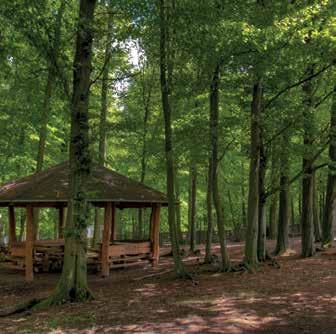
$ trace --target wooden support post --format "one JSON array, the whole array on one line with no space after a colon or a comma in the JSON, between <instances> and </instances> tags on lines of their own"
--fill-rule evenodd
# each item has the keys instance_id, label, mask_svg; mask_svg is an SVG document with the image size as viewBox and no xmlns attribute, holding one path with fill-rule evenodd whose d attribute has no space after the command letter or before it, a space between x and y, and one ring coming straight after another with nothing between
<instances>
[{"instance_id":1,"label":"wooden support post","mask_svg":"<svg viewBox=\"0 0 336 334\"><path fill-rule=\"evenodd\" d=\"M102 242L101 251L101 274L104 278L109 276L110 269L109 264L109 249L111 232L112 210L112 205L110 202L106 204L104 216L104 225Z\"/></svg>"},{"instance_id":2,"label":"wooden support post","mask_svg":"<svg viewBox=\"0 0 336 334\"><path fill-rule=\"evenodd\" d=\"M14 206L9 206L8 209L8 213L9 231L9 245L10 247L17 242L16 233L16 224L15 215Z\"/></svg>"},{"instance_id":3,"label":"wooden support post","mask_svg":"<svg viewBox=\"0 0 336 334\"><path fill-rule=\"evenodd\" d=\"M28 205L26 209L27 210L26 229L25 253L25 277L26 281L33 281L33 251L34 229L33 207L30 205Z\"/></svg>"},{"instance_id":4,"label":"wooden support post","mask_svg":"<svg viewBox=\"0 0 336 334\"><path fill-rule=\"evenodd\" d=\"M117 232L116 215L116 208L115 204L112 204L112 208L111 225L111 235L110 240L112 243L115 239L116 241Z\"/></svg>"},{"instance_id":5,"label":"wooden support post","mask_svg":"<svg viewBox=\"0 0 336 334\"><path fill-rule=\"evenodd\" d=\"M58 238L60 239L64 238L64 208L62 205L59 209L59 213L58 228Z\"/></svg>"},{"instance_id":6,"label":"wooden support post","mask_svg":"<svg viewBox=\"0 0 336 334\"><path fill-rule=\"evenodd\" d=\"M155 266L158 264L159 260L159 252L160 254L159 243L160 223L160 205L157 204L152 207L151 220L151 235L150 240L151 238L152 254L152 265Z\"/></svg>"}]
</instances>

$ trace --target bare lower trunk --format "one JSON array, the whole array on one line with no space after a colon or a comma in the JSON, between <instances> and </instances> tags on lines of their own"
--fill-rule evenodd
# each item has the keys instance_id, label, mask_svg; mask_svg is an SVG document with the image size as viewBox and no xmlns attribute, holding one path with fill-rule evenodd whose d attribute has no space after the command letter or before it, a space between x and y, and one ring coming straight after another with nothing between
<instances>
[{"instance_id":1,"label":"bare lower trunk","mask_svg":"<svg viewBox=\"0 0 336 334\"><path fill-rule=\"evenodd\" d=\"M263 132L260 128L260 155L259 178L259 198L258 221L258 251L257 249L258 257L258 261L266 261L266 207L265 186L266 164L266 157L264 148L263 143Z\"/></svg>"},{"instance_id":2,"label":"bare lower trunk","mask_svg":"<svg viewBox=\"0 0 336 334\"><path fill-rule=\"evenodd\" d=\"M335 223L336 215L335 216L336 204L336 85L334 88L333 101L330 113L330 128L329 135L330 139L329 148L329 170L327 183L327 187L323 220L323 236L322 245L325 247L329 247L332 245L333 237L333 227Z\"/></svg>"},{"instance_id":3,"label":"bare lower trunk","mask_svg":"<svg viewBox=\"0 0 336 334\"><path fill-rule=\"evenodd\" d=\"M275 250L275 254L278 255L285 253L289 247L289 234L290 212L290 205L289 182L289 162L288 155L289 137L285 132L281 145L280 173L280 180L279 203L279 217L278 226L277 241Z\"/></svg>"},{"instance_id":4,"label":"bare lower trunk","mask_svg":"<svg viewBox=\"0 0 336 334\"><path fill-rule=\"evenodd\" d=\"M276 239L277 232L276 231L276 225L277 227L276 220L277 206L278 202L276 193L271 196L270 202L269 213L269 239L273 240ZM276 156L275 147L273 147L272 149L272 153L271 174L271 186L273 187L276 185L277 181L277 160Z\"/></svg>"},{"instance_id":5,"label":"bare lower trunk","mask_svg":"<svg viewBox=\"0 0 336 334\"><path fill-rule=\"evenodd\" d=\"M249 187L247 223L245 250L245 260L248 265L254 267L258 264L257 250L258 240L258 228L259 206L259 179L260 157L260 130L259 126L260 120L260 112L262 100L262 88L260 82L258 82L254 85L253 92L253 99L251 109L251 139L250 162Z\"/></svg>"},{"instance_id":6,"label":"bare lower trunk","mask_svg":"<svg viewBox=\"0 0 336 334\"><path fill-rule=\"evenodd\" d=\"M190 251L195 253L196 249L196 201L197 179L197 173L196 166L192 165L190 169L191 188L190 191L190 225L189 224L190 230Z\"/></svg>"},{"instance_id":7,"label":"bare lower trunk","mask_svg":"<svg viewBox=\"0 0 336 334\"><path fill-rule=\"evenodd\" d=\"M302 240L302 257L309 257L315 254L314 237L313 212L313 194L314 190L313 173L313 140L314 134L311 132L314 125L313 104L312 98L313 94L313 90L312 83L309 81L303 85L303 91L305 95L303 116L304 118L304 136L303 140L305 149L303 160L303 169L304 173L302 183L302 207L301 220L302 234L301 232ZM313 73L313 70L311 66L309 73Z\"/></svg>"},{"instance_id":8,"label":"bare lower trunk","mask_svg":"<svg viewBox=\"0 0 336 334\"><path fill-rule=\"evenodd\" d=\"M219 93L220 71L219 64L215 70L211 84L210 91L210 133L211 137L212 159L211 166L212 164L212 174L211 178L212 182L213 198L214 206L216 211L217 221L218 234L221 251L221 264L222 270L226 271L230 269L230 262L226 246L226 238L225 231L224 214L218 187L218 124L219 102Z\"/></svg>"},{"instance_id":9,"label":"bare lower trunk","mask_svg":"<svg viewBox=\"0 0 336 334\"><path fill-rule=\"evenodd\" d=\"M207 233L205 251L205 263L211 263L212 261L212 254L211 250L212 244L213 226L212 211L212 179L212 160L210 157L208 167L207 188L206 200L207 216Z\"/></svg>"},{"instance_id":10,"label":"bare lower trunk","mask_svg":"<svg viewBox=\"0 0 336 334\"><path fill-rule=\"evenodd\" d=\"M322 239L321 234L321 229L319 213L318 202L318 198L316 180L316 175L314 172L313 187L313 215L314 233L314 237L315 237L314 241L317 242L321 242Z\"/></svg>"}]
</instances>

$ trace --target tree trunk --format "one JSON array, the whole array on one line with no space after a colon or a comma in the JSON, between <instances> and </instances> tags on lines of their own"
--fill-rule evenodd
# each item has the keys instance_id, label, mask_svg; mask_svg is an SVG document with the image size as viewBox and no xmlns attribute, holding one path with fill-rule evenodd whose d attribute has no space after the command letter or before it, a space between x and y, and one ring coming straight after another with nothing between
<instances>
[{"instance_id":1,"label":"tree trunk","mask_svg":"<svg viewBox=\"0 0 336 334\"><path fill-rule=\"evenodd\" d=\"M99 140L98 163L100 166L104 166L106 161L106 138L107 126L108 96L108 85L110 65L110 61L112 49L112 7L111 0L109 0L109 4L108 9L109 11L107 27L107 33L105 49L104 58L104 65L102 77L101 96L101 105L99 125ZM100 213L98 208L95 208L94 230L93 233L92 246L95 248L100 240L100 228L102 221L102 216Z\"/></svg>"},{"instance_id":2,"label":"tree trunk","mask_svg":"<svg viewBox=\"0 0 336 334\"><path fill-rule=\"evenodd\" d=\"M170 95L171 93L168 81L168 61L170 49L169 44L168 33L169 29L168 25L170 14L169 16L167 5L165 0L160 0L160 80L161 88L162 106L164 118L165 136L165 151L166 161L167 183L168 211L168 222L175 270L178 277L185 277L187 274L181 258L176 222L175 207L175 193L174 188L175 184L174 179L174 161L173 154L172 133L171 116Z\"/></svg>"},{"instance_id":3,"label":"tree trunk","mask_svg":"<svg viewBox=\"0 0 336 334\"><path fill-rule=\"evenodd\" d=\"M190 179L191 183L190 196L190 202L189 200L190 206L189 208L190 212L190 226L189 224L190 232L190 251L194 253L196 250L196 201L197 181L197 171L196 167L193 163L190 169Z\"/></svg>"},{"instance_id":4,"label":"tree trunk","mask_svg":"<svg viewBox=\"0 0 336 334\"><path fill-rule=\"evenodd\" d=\"M278 203L276 194L273 194L271 197L269 212L269 239L274 240L276 239L276 223L277 203ZM277 182L277 161L275 152L275 148L273 147L272 153L271 172L271 186L274 187Z\"/></svg>"},{"instance_id":5,"label":"tree trunk","mask_svg":"<svg viewBox=\"0 0 336 334\"><path fill-rule=\"evenodd\" d=\"M89 214L88 203L85 197L86 191L85 181L90 174L90 161L88 129L89 131L88 112L90 85L92 46L93 37L92 32L93 16L96 0L81 0L80 5L76 41L76 48L73 66L73 92L71 104L71 133L70 156L70 198L68 204L67 220L65 238L65 243L64 262L62 274L55 291L51 297L45 302L48 304L57 304L69 301L84 301L93 297L88 288L87 279L86 240L86 229L88 225L88 218Z\"/></svg>"},{"instance_id":6,"label":"tree trunk","mask_svg":"<svg viewBox=\"0 0 336 334\"><path fill-rule=\"evenodd\" d=\"M281 150L280 169L280 180L279 203L279 215L278 228L276 248L274 253L277 255L281 255L287 251L289 247L289 231L290 213L289 180L289 164L288 153L287 149L289 145L289 139L288 134L284 133Z\"/></svg>"},{"instance_id":7,"label":"tree trunk","mask_svg":"<svg viewBox=\"0 0 336 334\"><path fill-rule=\"evenodd\" d=\"M207 234L206 238L205 255L205 263L211 263L212 261L212 253L211 249L212 245L213 225L212 212L212 191L213 193L212 186L213 183L212 178L212 158L209 158L208 168L207 187L206 199L207 221Z\"/></svg>"},{"instance_id":8,"label":"tree trunk","mask_svg":"<svg viewBox=\"0 0 336 334\"><path fill-rule=\"evenodd\" d=\"M260 125L259 129L260 137L260 154L259 177L259 198L258 221L258 250L257 248L258 261L262 262L266 260L266 209L265 202L266 204L265 189L266 162L267 164L266 157L263 142L263 131Z\"/></svg>"},{"instance_id":9,"label":"tree trunk","mask_svg":"<svg viewBox=\"0 0 336 334\"><path fill-rule=\"evenodd\" d=\"M178 168L175 168L175 198L176 204L175 208L176 212L176 220L178 239L178 240L180 244L183 240L182 235L182 225L181 214L180 195L180 189L178 173Z\"/></svg>"},{"instance_id":10,"label":"tree trunk","mask_svg":"<svg viewBox=\"0 0 336 334\"><path fill-rule=\"evenodd\" d=\"M230 262L226 246L226 241L225 228L223 207L221 201L218 186L218 125L219 103L219 92L220 72L220 68L218 64L215 69L213 77L210 88L210 133L211 139L212 159L211 163L212 167L212 173L211 178L212 182L213 198L214 205L216 212L217 220L218 234L221 252L221 268L224 272L230 269Z\"/></svg>"},{"instance_id":11,"label":"tree trunk","mask_svg":"<svg viewBox=\"0 0 336 334\"><path fill-rule=\"evenodd\" d=\"M54 88L54 84L57 73L55 66L55 61L50 61L48 68L48 73L47 80L45 88L40 125L38 152L36 160L36 172L40 172L43 168L47 135L47 127L50 115L50 106L53 88ZM65 8L66 2L65 0L62 0L59 8L57 12L57 16L56 18L53 45L51 46L53 57L57 62L57 60L59 53L61 34L61 30L62 20ZM33 216L34 218L34 240L38 239L39 231L39 209L35 207Z\"/></svg>"},{"instance_id":12,"label":"tree trunk","mask_svg":"<svg viewBox=\"0 0 336 334\"><path fill-rule=\"evenodd\" d=\"M302 181L302 205L301 224L302 230L301 234L302 238L302 256L307 258L315 254L314 240L313 211L313 194L314 190L313 177L313 139L314 135L312 129L314 126L313 103L312 99L313 91L312 82L309 81L303 84L303 91L305 96L303 113L304 121L304 133L303 137L304 145L303 169L304 173ZM309 74L313 74L313 69L312 66L309 70Z\"/></svg>"},{"instance_id":13,"label":"tree trunk","mask_svg":"<svg viewBox=\"0 0 336 334\"><path fill-rule=\"evenodd\" d=\"M330 128L329 135L330 139L329 146L329 170L328 175L326 196L325 203L323 225L323 238L322 243L323 247L331 247L333 240L333 225L335 224L336 214L335 216L336 204L336 85L334 89L332 106L330 112Z\"/></svg>"},{"instance_id":14,"label":"tree trunk","mask_svg":"<svg viewBox=\"0 0 336 334\"><path fill-rule=\"evenodd\" d=\"M314 172L313 183L313 215L314 233L314 237L315 237L314 241L317 242L321 242L322 239L321 234L321 229L319 213L318 200L318 196L316 180L316 175Z\"/></svg>"},{"instance_id":15,"label":"tree trunk","mask_svg":"<svg viewBox=\"0 0 336 334\"><path fill-rule=\"evenodd\" d=\"M248 266L255 267L258 263L257 251L258 239L259 195L259 179L260 171L259 173L260 163L260 130L259 126L260 120L260 114L262 99L262 87L260 82L258 82L254 85L253 92L253 99L251 109L251 138L250 161L249 188L248 202L247 223L245 251L245 261Z\"/></svg>"}]
</instances>

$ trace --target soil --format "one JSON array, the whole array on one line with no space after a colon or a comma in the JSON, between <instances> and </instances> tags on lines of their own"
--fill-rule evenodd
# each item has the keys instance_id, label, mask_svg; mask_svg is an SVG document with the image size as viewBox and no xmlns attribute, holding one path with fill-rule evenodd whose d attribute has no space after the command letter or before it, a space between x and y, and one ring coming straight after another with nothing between
<instances>
[{"instance_id":1,"label":"soil","mask_svg":"<svg viewBox=\"0 0 336 334\"><path fill-rule=\"evenodd\" d=\"M213 267L199 264L196 257L187 258L187 267L194 275L194 281L186 280L176 280L172 271L172 263L169 257L162 258L157 268L144 267L112 271L109 279L103 279L94 274L89 276L90 287L97 298L93 301L81 304L68 304L47 309L42 311L28 312L0 319L0 333L50 333L54 334L73 333L91 334L96 333L214 333L240 334L265 333L286 334L307 334L311 333L336 334L336 249L331 249L325 252L318 252L313 258L303 259L291 252L286 256L277 258L280 268L269 262L261 265L255 273L243 272L222 273L215 271ZM59 274L37 274L33 283L26 285L22 272L0 269L0 304L4 307L34 298L48 297L57 281ZM232 261L242 260L243 244L229 244L229 251ZM299 252L299 240L292 240L292 248ZM271 249L275 246L270 241L267 248Z\"/></svg>"}]
</instances>

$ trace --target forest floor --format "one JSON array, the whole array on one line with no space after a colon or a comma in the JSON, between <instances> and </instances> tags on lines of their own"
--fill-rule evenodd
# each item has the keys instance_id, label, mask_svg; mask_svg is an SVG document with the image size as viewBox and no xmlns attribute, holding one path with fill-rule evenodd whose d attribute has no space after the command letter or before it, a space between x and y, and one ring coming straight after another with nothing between
<instances>
[{"instance_id":1,"label":"forest floor","mask_svg":"<svg viewBox=\"0 0 336 334\"><path fill-rule=\"evenodd\" d=\"M225 273L211 272L207 266L188 261L188 269L194 273L198 284L194 284L190 281L175 280L171 271L172 263L170 258L163 258L157 268L143 268L112 271L109 279L102 279L95 275L89 275L90 286L96 297L94 301L82 304L71 304L50 308L43 311L23 313L0 319L0 333L51 333L56 334L71 333L175 333L207 333L248 334L256 333L295 334L321 333L336 334L336 249L324 253L320 252L314 257L309 259L301 259L298 254L277 258L280 268L267 264L262 265L256 273L241 272ZM14 271L0 269L0 305L3 307L36 297L48 296L60 275L54 274L44 274L36 275L35 281L30 284L24 283L22 274ZM229 244L229 251L233 261L242 260L243 244ZM299 240L292 241L292 246L299 252ZM270 241L268 246L271 250L273 245Z\"/></svg>"}]
</instances>

